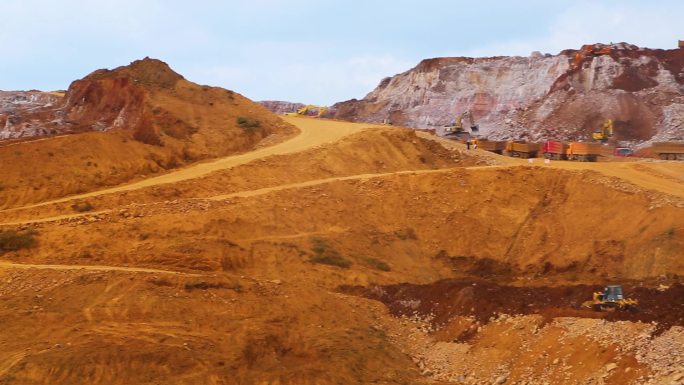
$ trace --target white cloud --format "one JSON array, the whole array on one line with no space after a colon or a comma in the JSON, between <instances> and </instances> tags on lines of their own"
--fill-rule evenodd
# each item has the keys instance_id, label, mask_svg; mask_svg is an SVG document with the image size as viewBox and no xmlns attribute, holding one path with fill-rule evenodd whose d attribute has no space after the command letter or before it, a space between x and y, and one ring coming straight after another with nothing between
<instances>
[{"instance_id":1,"label":"white cloud","mask_svg":"<svg viewBox=\"0 0 684 385\"><path fill-rule=\"evenodd\" d=\"M454 52L453 56L479 56L516 55L527 56L533 51L555 54L565 49L578 49L584 44L598 43L625 42L648 48L676 48L676 31L681 30L681 16L684 12L684 3L666 2L653 2L638 4L634 2L619 2L611 1L602 3L595 1L581 1L568 8L549 23L549 27L543 36L521 39L504 39L500 42L485 45L481 48L462 52Z\"/></svg>"}]
</instances>

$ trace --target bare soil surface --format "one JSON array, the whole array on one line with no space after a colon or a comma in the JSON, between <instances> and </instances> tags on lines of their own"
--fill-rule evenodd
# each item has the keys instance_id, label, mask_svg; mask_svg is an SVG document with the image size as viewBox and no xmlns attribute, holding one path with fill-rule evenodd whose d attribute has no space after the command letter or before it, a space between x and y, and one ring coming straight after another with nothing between
<instances>
[{"instance_id":1,"label":"bare soil surface","mask_svg":"<svg viewBox=\"0 0 684 385\"><path fill-rule=\"evenodd\" d=\"M533 164L465 148L458 144L395 127L381 127L305 118L287 119L302 132L288 141L111 188L94 187L65 199L30 200L0 212L0 303L0 384L422 384L586 384L669 384L684 378L682 286L684 237L684 205L678 192L680 163L604 162L589 165ZM595 289L609 283L623 283L628 294L640 300L640 313L597 313L579 308ZM14 248L22 239L27 248Z\"/></svg>"}]
</instances>

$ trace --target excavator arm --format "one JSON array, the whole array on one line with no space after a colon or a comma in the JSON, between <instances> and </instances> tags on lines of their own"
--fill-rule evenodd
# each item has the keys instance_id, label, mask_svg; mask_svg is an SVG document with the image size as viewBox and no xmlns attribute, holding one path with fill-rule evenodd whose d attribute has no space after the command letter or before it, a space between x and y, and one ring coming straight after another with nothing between
<instances>
[{"instance_id":1,"label":"excavator arm","mask_svg":"<svg viewBox=\"0 0 684 385\"><path fill-rule=\"evenodd\" d=\"M609 138L613 136L613 119L607 119L603 124L599 130L595 131L592 135L593 139L599 141L606 142Z\"/></svg>"}]
</instances>

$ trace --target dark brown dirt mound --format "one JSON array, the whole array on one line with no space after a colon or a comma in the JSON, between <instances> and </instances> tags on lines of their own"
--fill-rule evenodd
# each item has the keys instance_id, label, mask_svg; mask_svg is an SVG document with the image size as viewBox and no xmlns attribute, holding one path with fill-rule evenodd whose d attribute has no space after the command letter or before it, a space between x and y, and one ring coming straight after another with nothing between
<instances>
[{"instance_id":1,"label":"dark brown dirt mound","mask_svg":"<svg viewBox=\"0 0 684 385\"><path fill-rule=\"evenodd\" d=\"M171 69L168 64L163 61L147 57L133 62L129 65L116 68L112 70L103 69L97 70L87 76L84 80L97 80L121 78L129 78L136 83L161 87L166 88L172 88L180 80L185 78Z\"/></svg>"},{"instance_id":2,"label":"dark brown dirt mound","mask_svg":"<svg viewBox=\"0 0 684 385\"><path fill-rule=\"evenodd\" d=\"M602 290L602 286L594 285L561 286L557 287L527 287L507 286L485 281L461 280L443 280L427 285L404 284L372 287L361 290L357 289L347 289L384 303L395 316L412 316L433 317L433 323L438 326L447 324L453 316L472 316L482 323L487 323L491 317L501 314L520 315L539 314L551 319L557 317L570 317L601 318L612 321L625 320L647 322L657 322L659 330L665 330L674 325L684 326L684 303L681 299L684 295L684 285L675 284L663 290L636 286L632 284L624 285L625 296L639 300L639 310L635 312L620 311L606 312L593 311L582 307L583 302L591 299L593 292Z\"/></svg>"}]
</instances>

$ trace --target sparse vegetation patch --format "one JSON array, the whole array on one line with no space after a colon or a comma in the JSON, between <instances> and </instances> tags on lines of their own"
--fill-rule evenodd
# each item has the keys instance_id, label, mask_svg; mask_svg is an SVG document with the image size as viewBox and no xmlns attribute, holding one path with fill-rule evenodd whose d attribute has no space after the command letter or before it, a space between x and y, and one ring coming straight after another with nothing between
<instances>
[{"instance_id":1,"label":"sparse vegetation patch","mask_svg":"<svg viewBox=\"0 0 684 385\"><path fill-rule=\"evenodd\" d=\"M260 127L260 122L257 120L252 119L244 117L238 117L237 120L237 124L246 131L252 131Z\"/></svg>"},{"instance_id":2,"label":"sparse vegetation patch","mask_svg":"<svg viewBox=\"0 0 684 385\"><path fill-rule=\"evenodd\" d=\"M31 230L27 231L18 232L16 231L11 230L7 231L0 231L0 255L6 252L15 251L22 249L29 248L35 245L36 241L35 236L36 232Z\"/></svg>"},{"instance_id":3,"label":"sparse vegetation patch","mask_svg":"<svg viewBox=\"0 0 684 385\"><path fill-rule=\"evenodd\" d=\"M329 246L324 239L318 238L311 238L312 246L312 250L314 254L309 260L309 262L317 264L322 264L334 266L342 268L349 268L352 264L352 262L340 255L338 251L330 247Z\"/></svg>"}]
</instances>

